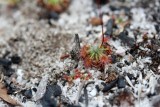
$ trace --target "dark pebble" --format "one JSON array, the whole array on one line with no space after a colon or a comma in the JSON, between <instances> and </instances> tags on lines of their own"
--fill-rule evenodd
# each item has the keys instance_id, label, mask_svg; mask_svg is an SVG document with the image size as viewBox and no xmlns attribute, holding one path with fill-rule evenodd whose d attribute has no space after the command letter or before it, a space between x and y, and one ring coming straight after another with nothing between
<instances>
[{"instance_id":1,"label":"dark pebble","mask_svg":"<svg viewBox=\"0 0 160 107\"><path fill-rule=\"evenodd\" d=\"M111 6L109 6L112 11L115 11L120 9L115 6L109 5Z\"/></svg>"},{"instance_id":2,"label":"dark pebble","mask_svg":"<svg viewBox=\"0 0 160 107\"><path fill-rule=\"evenodd\" d=\"M67 82L67 80L63 80L62 85L65 86Z\"/></svg>"},{"instance_id":3,"label":"dark pebble","mask_svg":"<svg viewBox=\"0 0 160 107\"><path fill-rule=\"evenodd\" d=\"M111 89L116 85L117 79L107 84L102 82L103 83L101 83L104 87L102 91L105 92L107 92Z\"/></svg>"},{"instance_id":4,"label":"dark pebble","mask_svg":"<svg viewBox=\"0 0 160 107\"><path fill-rule=\"evenodd\" d=\"M58 85L55 84L47 86L46 91L46 92L41 100L41 105L42 103L43 107L57 107L57 103L55 97L60 96L62 92L61 87Z\"/></svg>"},{"instance_id":5,"label":"dark pebble","mask_svg":"<svg viewBox=\"0 0 160 107\"><path fill-rule=\"evenodd\" d=\"M5 76L9 76L10 77L15 71L15 70L9 67L4 67L6 66L2 67L5 69L2 70Z\"/></svg>"},{"instance_id":6,"label":"dark pebble","mask_svg":"<svg viewBox=\"0 0 160 107\"><path fill-rule=\"evenodd\" d=\"M124 60L125 64L129 66L130 65L130 61L129 63L126 59L125 62Z\"/></svg>"},{"instance_id":7,"label":"dark pebble","mask_svg":"<svg viewBox=\"0 0 160 107\"><path fill-rule=\"evenodd\" d=\"M157 23L155 26L155 28L158 34L160 31L160 27Z\"/></svg>"},{"instance_id":8,"label":"dark pebble","mask_svg":"<svg viewBox=\"0 0 160 107\"><path fill-rule=\"evenodd\" d=\"M118 79L117 86L119 88L125 88L126 84L126 82L124 78L125 77L120 76Z\"/></svg>"},{"instance_id":9,"label":"dark pebble","mask_svg":"<svg viewBox=\"0 0 160 107\"><path fill-rule=\"evenodd\" d=\"M52 96L48 97L43 97L40 102L41 102L42 106L45 107L57 107L57 103L55 98Z\"/></svg>"},{"instance_id":10,"label":"dark pebble","mask_svg":"<svg viewBox=\"0 0 160 107\"><path fill-rule=\"evenodd\" d=\"M79 102L83 102L84 101L84 97L81 95L79 99Z\"/></svg>"},{"instance_id":11,"label":"dark pebble","mask_svg":"<svg viewBox=\"0 0 160 107\"><path fill-rule=\"evenodd\" d=\"M156 95L156 93L150 93L146 95L148 96L147 97L151 98L152 97Z\"/></svg>"},{"instance_id":12,"label":"dark pebble","mask_svg":"<svg viewBox=\"0 0 160 107\"><path fill-rule=\"evenodd\" d=\"M22 101L24 103L27 101L25 96L24 98L23 96Z\"/></svg>"},{"instance_id":13,"label":"dark pebble","mask_svg":"<svg viewBox=\"0 0 160 107\"><path fill-rule=\"evenodd\" d=\"M19 56L15 55L11 57L11 60L13 64L19 64L21 62L21 58Z\"/></svg>"},{"instance_id":14,"label":"dark pebble","mask_svg":"<svg viewBox=\"0 0 160 107\"><path fill-rule=\"evenodd\" d=\"M6 59L0 58L0 65L7 67L11 66L12 62L10 60Z\"/></svg>"},{"instance_id":15,"label":"dark pebble","mask_svg":"<svg viewBox=\"0 0 160 107\"><path fill-rule=\"evenodd\" d=\"M119 63L118 62L117 67L121 68L125 65L123 63Z\"/></svg>"},{"instance_id":16,"label":"dark pebble","mask_svg":"<svg viewBox=\"0 0 160 107\"><path fill-rule=\"evenodd\" d=\"M8 80L4 80L4 84L7 90L7 94L13 94L16 90L17 92L17 89L15 85L9 80L7 79Z\"/></svg>"},{"instance_id":17,"label":"dark pebble","mask_svg":"<svg viewBox=\"0 0 160 107\"><path fill-rule=\"evenodd\" d=\"M28 91L27 89L24 93L24 96L29 99L32 98L32 90L30 88Z\"/></svg>"},{"instance_id":18,"label":"dark pebble","mask_svg":"<svg viewBox=\"0 0 160 107\"><path fill-rule=\"evenodd\" d=\"M52 95L53 93L54 97L60 96L62 92L61 87L59 85L55 84L47 86L47 91L49 91Z\"/></svg>"},{"instance_id":19,"label":"dark pebble","mask_svg":"<svg viewBox=\"0 0 160 107\"><path fill-rule=\"evenodd\" d=\"M70 70L66 70L67 75L70 75Z\"/></svg>"},{"instance_id":20,"label":"dark pebble","mask_svg":"<svg viewBox=\"0 0 160 107\"><path fill-rule=\"evenodd\" d=\"M107 29L105 33L106 36L111 36L113 31L113 23L114 23L113 19L109 19L106 25L106 29Z\"/></svg>"},{"instance_id":21,"label":"dark pebble","mask_svg":"<svg viewBox=\"0 0 160 107\"><path fill-rule=\"evenodd\" d=\"M16 91L17 91L15 87L9 86L7 88L7 94L12 94Z\"/></svg>"},{"instance_id":22,"label":"dark pebble","mask_svg":"<svg viewBox=\"0 0 160 107\"><path fill-rule=\"evenodd\" d=\"M95 86L95 87L98 93L100 90L100 89L98 85Z\"/></svg>"},{"instance_id":23,"label":"dark pebble","mask_svg":"<svg viewBox=\"0 0 160 107\"><path fill-rule=\"evenodd\" d=\"M78 62L74 63L74 68L76 69L78 67L78 63L76 63Z\"/></svg>"},{"instance_id":24,"label":"dark pebble","mask_svg":"<svg viewBox=\"0 0 160 107\"><path fill-rule=\"evenodd\" d=\"M86 35L87 35L87 37L93 33L90 31L88 31Z\"/></svg>"},{"instance_id":25,"label":"dark pebble","mask_svg":"<svg viewBox=\"0 0 160 107\"><path fill-rule=\"evenodd\" d=\"M122 43L126 44L131 47L134 46L135 42L133 38L129 37L128 36L128 31L124 30L126 31L121 32L118 37L119 37L119 38L122 42Z\"/></svg>"},{"instance_id":26,"label":"dark pebble","mask_svg":"<svg viewBox=\"0 0 160 107\"><path fill-rule=\"evenodd\" d=\"M59 19L59 15L55 12L52 11L52 13L51 11L48 18L51 19L58 20Z\"/></svg>"},{"instance_id":27,"label":"dark pebble","mask_svg":"<svg viewBox=\"0 0 160 107\"><path fill-rule=\"evenodd\" d=\"M48 24L51 25L52 25L50 18L51 19L58 20L59 19L59 15L55 12L52 11L52 12L45 10L44 10L40 13L39 14L39 19L48 19Z\"/></svg>"},{"instance_id":28,"label":"dark pebble","mask_svg":"<svg viewBox=\"0 0 160 107\"><path fill-rule=\"evenodd\" d=\"M156 20L158 19L156 14L153 14L152 17L154 21L158 21Z\"/></svg>"},{"instance_id":29,"label":"dark pebble","mask_svg":"<svg viewBox=\"0 0 160 107\"><path fill-rule=\"evenodd\" d=\"M160 83L160 79L159 77L157 81L158 83L159 85Z\"/></svg>"},{"instance_id":30,"label":"dark pebble","mask_svg":"<svg viewBox=\"0 0 160 107\"><path fill-rule=\"evenodd\" d=\"M4 74L6 76L11 76L15 71L15 70L11 68L12 62L10 60L2 58L0 58L0 68L2 69L0 69Z\"/></svg>"},{"instance_id":31,"label":"dark pebble","mask_svg":"<svg viewBox=\"0 0 160 107\"><path fill-rule=\"evenodd\" d=\"M116 63L117 62L116 55L111 55L112 61L112 63Z\"/></svg>"},{"instance_id":32,"label":"dark pebble","mask_svg":"<svg viewBox=\"0 0 160 107\"><path fill-rule=\"evenodd\" d=\"M113 11L120 10L124 10L126 14L126 15L130 15L129 12L130 12L130 8L123 6L118 6L118 7L114 5L110 5L109 8Z\"/></svg>"},{"instance_id":33,"label":"dark pebble","mask_svg":"<svg viewBox=\"0 0 160 107\"><path fill-rule=\"evenodd\" d=\"M134 79L134 75L129 73L127 73L127 77L128 76L130 80Z\"/></svg>"},{"instance_id":34,"label":"dark pebble","mask_svg":"<svg viewBox=\"0 0 160 107\"><path fill-rule=\"evenodd\" d=\"M36 92L37 92L37 89L36 88L32 88L33 91Z\"/></svg>"},{"instance_id":35,"label":"dark pebble","mask_svg":"<svg viewBox=\"0 0 160 107\"><path fill-rule=\"evenodd\" d=\"M7 94L12 94L14 92L11 87L7 87L6 90L7 88Z\"/></svg>"},{"instance_id":36,"label":"dark pebble","mask_svg":"<svg viewBox=\"0 0 160 107\"><path fill-rule=\"evenodd\" d=\"M137 44L133 45L129 51L130 55L131 53L133 57L134 56L138 53L139 45L135 45Z\"/></svg>"}]
</instances>

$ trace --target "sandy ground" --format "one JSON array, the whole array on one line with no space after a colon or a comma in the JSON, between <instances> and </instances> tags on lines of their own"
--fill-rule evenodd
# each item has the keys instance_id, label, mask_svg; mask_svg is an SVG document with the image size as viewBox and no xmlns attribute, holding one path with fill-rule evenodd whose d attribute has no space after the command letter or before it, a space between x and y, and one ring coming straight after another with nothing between
<instances>
[{"instance_id":1,"label":"sandy ground","mask_svg":"<svg viewBox=\"0 0 160 107\"><path fill-rule=\"evenodd\" d=\"M37 5L36 1L30 0L22 0L17 7L13 8L8 8L6 4L0 5L0 57L2 57L8 52L10 53L5 58L10 58L11 56L16 55L20 56L22 60L20 64L16 65L12 64L12 68L15 69L15 73L10 77L6 77L3 79L8 79L10 80L15 79L18 84L20 85L20 89L25 89L38 88L41 80L43 80L45 75L49 75L47 80L49 84L54 82L56 78L55 74L60 74L60 72L64 72L65 68L68 63L72 62L70 59L63 61L60 60L60 56L70 52L72 48L75 34L79 34L82 47L85 44L91 44L95 41L100 38L101 32L101 26L92 26L89 22L90 17L98 16L99 12L95 4L93 5L92 1L86 0L73 0L70 6L64 13L60 14L58 20L48 19L44 19L40 18L40 14L45 14L43 8ZM113 16L117 17L121 17L124 21L129 19L129 16L131 16L130 26L126 29L129 31L129 37L134 38L135 33L137 37L136 43L138 43L142 41L144 33L148 33L148 38L153 38L154 35L157 40L156 46L158 46L157 53L159 48L160 24L160 14L158 14L160 9L160 2L157 0L152 1L148 0L141 1L135 0L134 1L128 0L124 3L118 2L117 4L116 0L112 0L109 4L102 6L101 11L105 13L103 17L104 25L104 31L106 31L106 24L109 19ZM135 99L133 103L133 107L137 107L141 106L145 104L145 107L160 107L152 104L152 100L158 96L160 91L156 91L156 95L150 98L147 97L146 93L149 93L157 87L160 87L158 82L160 71L160 65L153 66L153 69L146 67L145 63L152 63L152 57L140 57L132 56L134 60L130 62L132 64L128 66L124 64L124 60L128 59L130 57L124 53L132 47L124 45L122 40L118 39L115 41L111 39L109 43L113 49L113 51L116 55L119 54L123 57L120 61L112 65L111 63L112 68L117 67L117 63L123 63L124 65L122 68L117 70L117 72L122 71L117 75L124 75L124 72L133 74L134 76L138 78L133 86L129 82L125 89L133 90L134 96ZM119 90L116 86L111 92L107 94L99 93L94 90L88 89L91 95L89 97L89 107L104 107L109 107L116 106L109 104L110 97L114 96L116 92L119 92ZM75 86L72 86L71 90L67 92L69 85L63 86L59 80L58 83L62 89L62 95L68 98L71 103L73 103L79 86L80 82L79 80L75 81ZM34 97L31 98L22 103L23 97L22 93L14 95L12 93L11 96L18 100L25 107L40 107L42 103L34 102ZM92 86L89 87L95 89L95 85L98 84L103 81L98 79L97 78L100 73L100 71L90 69L90 72L94 74L92 81L93 80L97 82ZM114 11L110 7L116 5L118 9ZM150 74L148 81L143 79ZM1 101L2 107L5 105L5 102ZM84 101L79 104L84 107ZM124 107L130 105L120 104ZM142 45L141 50L146 50ZM128 12L128 14L124 16L124 12ZM146 84L149 85L148 91L146 86ZM37 94L33 92L33 97ZM158 28L154 27L158 25ZM47 107L52 107L50 106L44 106ZM155 81L154 85L150 85L154 83ZM108 69L108 66L105 67ZM141 90L141 93L138 91ZM121 25L119 28L121 29ZM87 35L90 33L88 37Z\"/></svg>"}]
</instances>

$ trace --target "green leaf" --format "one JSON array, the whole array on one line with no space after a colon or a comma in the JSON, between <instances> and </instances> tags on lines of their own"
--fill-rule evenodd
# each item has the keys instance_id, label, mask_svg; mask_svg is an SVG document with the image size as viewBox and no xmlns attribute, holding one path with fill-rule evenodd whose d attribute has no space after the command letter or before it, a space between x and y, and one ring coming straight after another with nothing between
<instances>
[{"instance_id":1,"label":"green leaf","mask_svg":"<svg viewBox=\"0 0 160 107\"><path fill-rule=\"evenodd\" d=\"M51 4L59 4L60 2L60 0L48 0L48 3Z\"/></svg>"}]
</instances>

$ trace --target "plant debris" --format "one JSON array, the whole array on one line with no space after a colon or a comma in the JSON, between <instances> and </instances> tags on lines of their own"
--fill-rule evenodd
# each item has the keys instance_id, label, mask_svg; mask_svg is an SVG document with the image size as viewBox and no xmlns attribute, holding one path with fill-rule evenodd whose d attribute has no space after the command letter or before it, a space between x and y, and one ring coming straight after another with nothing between
<instances>
[{"instance_id":1,"label":"plant debris","mask_svg":"<svg viewBox=\"0 0 160 107\"><path fill-rule=\"evenodd\" d=\"M17 102L17 101L13 99L7 94L7 90L1 82L0 84L0 98L12 105L17 106L21 106L21 104Z\"/></svg>"}]
</instances>

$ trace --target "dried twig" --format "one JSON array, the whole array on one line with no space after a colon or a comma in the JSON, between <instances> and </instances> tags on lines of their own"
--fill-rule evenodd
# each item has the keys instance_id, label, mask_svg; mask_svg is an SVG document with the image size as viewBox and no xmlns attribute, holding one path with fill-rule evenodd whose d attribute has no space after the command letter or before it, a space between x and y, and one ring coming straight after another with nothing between
<instances>
[{"instance_id":1,"label":"dried twig","mask_svg":"<svg viewBox=\"0 0 160 107\"><path fill-rule=\"evenodd\" d=\"M0 98L12 105L15 106L20 106L21 107L22 105L14 99L11 98L7 93L7 89L5 88L3 83L0 83Z\"/></svg>"},{"instance_id":2,"label":"dried twig","mask_svg":"<svg viewBox=\"0 0 160 107\"><path fill-rule=\"evenodd\" d=\"M1 73L0 82L2 82L4 77L3 73Z\"/></svg>"},{"instance_id":3,"label":"dried twig","mask_svg":"<svg viewBox=\"0 0 160 107\"><path fill-rule=\"evenodd\" d=\"M96 83L93 81L88 82L84 87L84 91L85 101L85 106L88 107L88 97L87 86L91 84L92 84Z\"/></svg>"},{"instance_id":4,"label":"dried twig","mask_svg":"<svg viewBox=\"0 0 160 107\"><path fill-rule=\"evenodd\" d=\"M78 106L78 104L81 92L86 82L87 81L83 80L80 85L79 88L75 102Z\"/></svg>"},{"instance_id":5,"label":"dried twig","mask_svg":"<svg viewBox=\"0 0 160 107\"><path fill-rule=\"evenodd\" d=\"M72 49L70 53L71 54L71 58L77 62L79 61L79 56L80 44L79 35L77 34L75 34L74 43Z\"/></svg>"}]
</instances>

